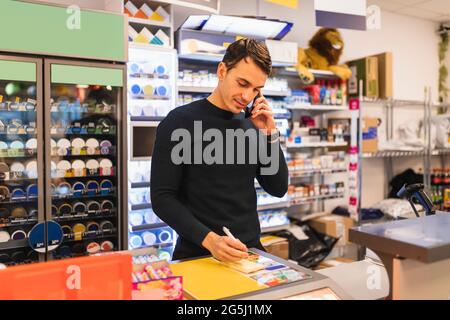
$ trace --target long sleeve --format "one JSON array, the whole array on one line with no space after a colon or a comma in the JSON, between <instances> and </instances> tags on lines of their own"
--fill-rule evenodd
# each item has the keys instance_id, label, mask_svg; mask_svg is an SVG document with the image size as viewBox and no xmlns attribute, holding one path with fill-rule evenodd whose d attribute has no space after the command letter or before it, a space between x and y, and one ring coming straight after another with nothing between
<instances>
[{"instance_id":1,"label":"long sleeve","mask_svg":"<svg viewBox=\"0 0 450 320\"><path fill-rule=\"evenodd\" d=\"M154 211L160 218L177 232L182 237L200 246L203 240L210 231L210 229L200 222L193 214L179 199L179 193L183 175L184 164L174 164L171 158L172 147L178 143L177 141L171 141L172 132L177 128L176 119L168 117L160 123L158 127L151 166L151 195L152 207Z\"/></svg>"},{"instance_id":2,"label":"long sleeve","mask_svg":"<svg viewBox=\"0 0 450 320\"><path fill-rule=\"evenodd\" d=\"M262 188L268 193L273 196L278 197L283 197L286 193L288 189L288 169L284 155L281 149L279 141L274 143L275 150L278 149L278 159L273 155L269 152L268 154L271 160L268 164L262 164L260 163L257 175L257 179ZM262 174L261 170L278 164L278 169L275 174ZM267 143L267 150L271 151L271 147L270 143Z\"/></svg>"}]
</instances>

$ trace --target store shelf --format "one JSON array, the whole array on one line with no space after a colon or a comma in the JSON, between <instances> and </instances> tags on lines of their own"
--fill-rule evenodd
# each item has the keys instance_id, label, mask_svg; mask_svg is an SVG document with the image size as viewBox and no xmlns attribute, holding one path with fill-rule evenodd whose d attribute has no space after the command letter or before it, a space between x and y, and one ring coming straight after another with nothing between
<instances>
[{"instance_id":1,"label":"store shelf","mask_svg":"<svg viewBox=\"0 0 450 320\"><path fill-rule=\"evenodd\" d=\"M289 171L289 177L292 178L298 178L309 177L317 175L325 175L330 174L345 173L349 171L346 169L324 169L322 170L300 171Z\"/></svg>"},{"instance_id":2,"label":"store shelf","mask_svg":"<svg viewBox=\"0 0 450 320\"><path fill-rule=\"evenodd\" d=\"M363 153L363 158L381 158L400 157L421 156L425 154L425 151L421 150L423 151L381 151L374 153Z\"/></svg>"},{"instance_id":3,"label":"store shelf","mask_svg":"<svg viewBox=\"0 0 450 320\"><path fill-rule=\"evenodd\" d=\"M379 158L400 157L423 156L427 153L423 150L419 151L403 151L397 150L399 151L382 151L374 153L365 153L363 154L363 158ZM450 149L436 149L431 151L431 155L433 156L437 156L450 154Z\"/></svg>"},{"instance_id":4,"label":"store shelf","mask_svg":"<svg viewBox=\"0 0 450 320\"><path fill-rule=\"evenodd\" d=\"M8 179L1 179L0 181L1 183L6 182L21 182L32 181L36 181L39 179L35 178L22 177L20 178L11 178L11 177Z\"/></svg>"},{"instance_id":5,"label":"store shelf","mask_svg":"<svg viewBox=\"0 0 450 320\"><path fill-rule=\"evenodd\" d=\"M128 76L133 79L155 79L168 80L170 79L169 75L150 74L144 73L135 73Z\"/></svg>"},{"instance_id":6,"label":"store shelf","mask_svg":"<svg viewBox=\"0 0 450 320\"><path fill-rule=\"evenodd\" d=\"M10 240L6 242L0 243L0 250L18 249L22 248L29 247L28 240L29 239L25 239L21 240Z\"/></svg>"},{"instance_id":7,"label":"store shelf","mask_svg":"<svg viewBox=\"0 0 450 320\"><path fill-rule=\"evenodd\" d=\"M178 86L178 92L197 93L211 93L215 88L216 87L196 86ZM264 96L278 96L282 97L289 96L292 94L288 91L281 91L267 90L263 90L262 92Z\"/></svg>"},{"instance_id":8,"label":"store shelf","mask_svg":"<svg viewBox=\"0 0 450 320\"><path fill-rule=\"evenodd\" d=\"M26 225L32 225L37 223L39 219L35 218L23 219L17 219L17 218L15 219L5 223L0 223L0 228L9 227L21 226Z\"/></svg>"},{"instance_id":9,"label":"store shelf","mask_svg":"<svg viewBox=\"0 0 450 320\"><path fill-rule=\"evenodd\" d=\"M73 194L66 195L62 196L52 196L52 200L55 201L74 200L80 200L87 199L100 198L117 197L117 193L113 192L115 193L105 194L88 195L75 197L74 198Z\"/></svg>"},{"instance_id":10,"label":"store shelf","mask_svg":"<svg viewBox=\"0 0 450 320\"><path fill-rule=\"evenodd\" d=\"M66 180L69 179L87 179L104 178L114 178L117 176L115 175L87 175L89 176L84 176L62 177L52 177L52 180L56 180L60 181L62 179Z\"/></svg>"},{"instance_id":11,"label":"store shelf","mask_svg":"<svg viewBox=\"0 0 450 320\"><path fill-rule=\"evenodd\" d=\"M13 138L14 137L36 137L37 135L37 133L16 133L0 132L0 136L2 137L5 136Z\"/></svg>"},{"instance_id":12,"label":"store shelf","mask_svg":"<svg viewBox=\"0 0 450 320\"><path fill-rule=\"evenodd\" d=\"M131 99L138 100L147 100L151 101L156 100L170 100L170 96L163 96L149 95L140 94L136 95L129 95L130 100Z\"/></svg>"},{"instance_id":13,"label":"store shelf","mask_svg":"<svg viewBox=\"0 0 450 320\"><path fill-rule=\"evenodd\" d=\"M37 157L37 155L23 155L7 156L9 155L5 156L1 156L0 154L0 159L10 159L23 158L32 159ZM4 181L3 179L2 181Z\"/></svg>"},{"instance_id":14,"label":"store shelf","mask_svg":"<svg viewBox=\"0 0 450 320\"><path fill-rule=\"evenodd\" d=\"M308 148L319 148L332 147L336 147L347 146L347 142L335 143L337 142L320 142L316 143L305 143L299 144L287 143L286 146L289 149Z\"/></svg>"},{"instance_id":15,"label":"store shelf","mask_svg":"<svg viewBox=\"0 0 450 320\"><path fill-rule=\"evenodd\" d=\"M162 22L154 20L129 17L128 16L128 20L130 24L136 24L150 26L167 28L171 28L171 24L170 21L166 21Z\"/></svg>"},{"instance_id":16,"label":"store shelf","mask_svg":"<svg viewBox=\"0 0 450 320\"><path fill-rule=\"evenodd\" d=\"M209 62L218 63L222 61L224 55L223 54L201 53L194 53L190 54L182 54L177 57L180 59L185 60L204 61ZM292 63L288 63L279 61L272 61L272 66L276 68L281 68L292 67L293 65Z\"/></svg>"},{"instance_id":17,"label":"store shelf","mask_svg":"<svg viewBox=\"0 0 450 320\"><path fill-rule=\"evenodd\" d=\"M53 158L57 158L62 159L69 158L67 159L76 158L97 158L101 157L102 158L115 157L116 155L116 153L112 152L114 153L102 154L87 154L69 155L56 155L54 154L50 156Z\"/></svg>"},{"instance_id":18,"label":"store shelf","mask_svg":"<svg viewBox=\"0 0 450 320\"><path fill-rule=\"evenodd\" d=\"M133 189L136 188L150 188L150 182L138 182L136 183L131 183L130 187Z\"/></svg>"},{"instance_id":19,"label":"store shelf","mask_svg":"<svg viewBox=\"0 0 450 320\"><path fill-rule=\"evenodd\" d=\"M279 202L271 204L262 205L258 205L257 207L257 211L262 211L274 209L284 208L289 206L290 202L288 201L282 201L284 202Z\"/></svg>"},{"instance_id":20,"label":"store shelf","mask_svg":"<svg viewBox=\"0 0 450 320\"><path fill-rule=\"evenodd\" d=\"M343 198L344 196L344 194L335 194L331 195L317 196L311 197L291 198L290 200L290 204L291 206L295 205L299 205L308 204L318 201L325 200L336 199Z\"/></svg>"},{"instance_id":21,"label":"store shelf","mask_svg":"<svg viewBox=\"0 0 450 320\"><path fill-rule=\"evenodd\" d=\"M36 110L14 110L0 109L0 112L9 112L7 113L15 112L32 113L36 113Z\"/></svg>"},{"instance_id":22,"label":"store shelf","mask_svg":"<svg viewBox=\"0 0 450 320\"><path fill-rule=\"evenodd\" d=\"M130 48L135 49L142 49L152 51L161 51L165 52L174 50L171 47L167 46L159 45L155 45L144 43L132 42L128 42Z\"/></svg>"},{"instance_id":23,"label":"store shelf","mask_svg":"<svg viewBox=\"0 0 450 320\"><path fill-rule=\"evenodd\" d=\"M168 242L164 243L161 243L150 245L149 246L143 245L140 247L138 248L164 248L173 247L174 245L174 243L172 242Z\"/></svg>"},{"instance_id":24,"label":"store shelf","mask_svg":"<svg viewBox=\"0 0 450 320\"><path fill-rule=\"evenodd\" d=\"M108 238L117 236L116 232L118 232L116 228L113 229L105 231L91 231L83 232L81 236L81 240L75 240L75 235L74 233L68 234L64 234L64 238L63 241L64 243L71 242L76 242L85 240L100 239Z\"/></svg>"},{"instance_id":25,"label":"store shelf","mask_svg":"<svg viewBox=\"0 0 450 320\"><path fill-rule=\"evenodd\" d=\"M129 210L133 211L146 209L150 209L152 208L152 204L150 203L147 203L143 204L131 205L131 209Z\"/></svg>"},{"instance_id":26,"label":"store shelf","mask_svg":"<svg viewBox=\"0 0 450 320\"><path fill-rule=\"evenodd\" d=\"M211 93L215 88L215 87L197 86L178 86L178 92L198 93Z\"/></svg>"},{"instance_id":27,"label":"store shelf","mask_svg":"<svg viewBox=\"0 0 450 320\"><path fill-rule=\"evenodd\" d=\"M71 215L54 216L53 215L52 220L59 222L70 221L77 220L77 221L81 220L102 219L108 219L117 217L115 208L108 214L98 213L91 213L87 212L83 214L79 214L79 213Z\"/></svg>"},{"instance_id":28,"label":"store shelf","mask_svg":"<svg viewBox=\"0 0 450 320\"><path fill-rule=\"evenodd\" d=\"M347 111L349 110L347 106L326 105L310 105L304 104L306 105L286 105L286 108L291 110L312 111L321 111L325 112L330 111Z\"/></svg>"},{"instance_id":29,"label":"store shelf","mask_svg":"<svg viewBox=\"0 0 450 320\"><path fill-rule=\"evenodd\" d=\"M7 201L1 201L0 204L10 204L15 205L13 204L28 203L36 203L38 199L37 196L36 198L28 199L29 198L25 199L12 201L13 200Z\"/></svg>"},{"instance_id":30,"label":"store shelf","mask_svg":"<svg viewBox=\"0 0 450 320\"><path fill-rule=\"evenodd\" d=\"M92 136L103 136L111 138L111 137L115 137L118 135L115 133L52 133L51 136L53 138L65 138L69 136L71 137L74 136L81 136L85 137Z\"/></svg>"},{"instance_id":31,"label":"store shelf","mask_svg":"<svg viewBox=\"0 0 450 320\"><path fill-rule=\"evenodd\" d=\"M292 95L290 91L285 91L267 90L262 90L262 94L265 96L273 96L284 97Z\"/></svg>"},{"instance_id":32,"label":"store shelf","mask_svg":"<svg viewBox=\"0 0 450 320\"><path fill-rule=\"evenodd\" d=\"M133 116L131 118L130 116L130 121L137 121L135 122L144 121L146 122L151 121L155 121L159 122L163 120L164 120L165 117L159 117L153 116L155 117L145 116L141 116L137 117Z\"/></svg>"},{"instance_id":33,"label":"store shelf","mask_svg":"<svg viewBox=\"0 0 450 320\"><path fill-rule=\"evenodd\" d=\"M450 149L436 149L431 152L431 155L435 156L444 155L450 154Z\"/></svg>"},{"instance_id":34,"label":"store shelf","mask_svg":"<svg viewBox=\"0 0 450 320\"><path fill-rule=\"evenodd\" d=\"M308 70L313 74L316 79L327 80L336 80L341 79L331 71L320 70L310 69ZM283 76L294 77L299 78L298 72L296 68L294 67L287 67L278 71L277 76Z\"/></svg>"},{"instance_id":35,"label":"store shelf","mask_svg":"<svg viewBox=\"0 0 450 320\"><path fill-rule=\"evenodd\" d=\"M290 226L290 224L284 224L286 225L275 226L271 227L261 228L261 233L266 233L282 231L288 229Z\"/></svg>"},{"instance_id":36,"label":"store shelf","mask_svg":"<svg viewBox=\"0 0 450 320\"><path fill-rule=\"evenodd\" d=\"M152 224L145 224L137 226L131 226L131 232L135 232L147 230L157 229L165 227L167 227L169 226L165 223L156 223Z\"/></svg>"},{"instance_id":37,"label":"store shelf","mask_svg":"<svg viewBox=\"0 0 450 320\"><path fill-rule=\"evenodd\" d=\"M54 115L68 114L69 115L76 115L80 116L81 115L85 117L100 116L105 116L109 115L111 116L117 114L114 112L97 112L77 111L64 111L58 110L56 111L51 111L51 114Z\"/></svg>"}]
</instances>

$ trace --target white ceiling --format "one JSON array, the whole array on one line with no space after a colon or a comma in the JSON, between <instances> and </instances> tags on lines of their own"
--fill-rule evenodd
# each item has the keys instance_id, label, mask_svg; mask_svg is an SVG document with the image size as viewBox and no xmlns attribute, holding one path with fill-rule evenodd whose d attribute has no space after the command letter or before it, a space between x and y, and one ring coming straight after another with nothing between
<instances>
[{"instance_id":1,"label":"white ceiling","mask_svg":"<svg viewBox=\"0 0 450 320\"><path fill-rule=\"evenodd\" d=\"M393 12L404 15L406 15L437 22L450 22L450 0L367 0L368 5L376 4L383 10Z\"/></svg>"}]
</instances>

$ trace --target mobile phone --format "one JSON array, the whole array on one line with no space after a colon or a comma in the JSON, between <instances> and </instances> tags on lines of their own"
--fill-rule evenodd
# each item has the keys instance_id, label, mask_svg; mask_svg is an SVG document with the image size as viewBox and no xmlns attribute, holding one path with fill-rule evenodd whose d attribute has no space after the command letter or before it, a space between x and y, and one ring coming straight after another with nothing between
<instances>
[{"instance_id":1,"label":"mobile phone","mask_svg":"<svg viewBox=\"0 0 450 320\"><path fill-rule=\"evenodd\" d=\"M251 107L247 107L245 110L245 118L247 118L251 117L253 108L255 103L257 99L261 97L261 93L258 93L254 99Z\"/></svg>"}]
</instances>

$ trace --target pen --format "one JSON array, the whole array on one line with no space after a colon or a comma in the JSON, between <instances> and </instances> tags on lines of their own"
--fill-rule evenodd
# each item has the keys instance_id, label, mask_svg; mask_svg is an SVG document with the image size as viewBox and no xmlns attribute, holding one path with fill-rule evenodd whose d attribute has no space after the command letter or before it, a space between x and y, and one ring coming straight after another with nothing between
<instances>
[{"instance_id":1,"label":"pen","mask_svg":"<svg viewBox=\"0 0 450 320\"><path fill-rule=\"evenodd\" d=\"M232 234L228 228L224 226L223 229L223 230L226 235L234 240L237 240Z\"/></svg>"}]
</instances>

